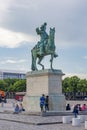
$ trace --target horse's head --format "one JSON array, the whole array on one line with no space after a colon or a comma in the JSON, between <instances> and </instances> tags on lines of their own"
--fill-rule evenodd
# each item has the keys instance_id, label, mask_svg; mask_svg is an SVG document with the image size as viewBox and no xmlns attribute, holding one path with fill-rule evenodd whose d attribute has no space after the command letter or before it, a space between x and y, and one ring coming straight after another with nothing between
<instances>
[{"instance_id":1,"label":"horse's head","mask_svg":"<svg viewBox=\"0 0 87 130\"><path fill-rule=\"evenodd\" d=\"M50 28L48 41L49 46L54 46L54 42L55 34L55 28Z\"/></svg>"},{"instance_id":2,"label":"horse's head","mask_svg":"<svg viewBox=\"0 0 87 130\"><path fill-rule=\"evenodd\" d=\"M55 34L55 26L54 28L50 28L50 30L49 34L50 38L54 38Z\"/></svg>"}]
</instances>

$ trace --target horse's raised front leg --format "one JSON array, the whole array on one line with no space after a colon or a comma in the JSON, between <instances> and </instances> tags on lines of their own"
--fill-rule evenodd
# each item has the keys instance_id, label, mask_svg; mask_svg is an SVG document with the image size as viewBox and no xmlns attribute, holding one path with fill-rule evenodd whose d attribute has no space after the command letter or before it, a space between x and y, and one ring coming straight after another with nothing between
<instances>
[{"instance_id":1,"label":"horse's raised front leg","mask_svg":"<svg viewBox=\"0 0 87 130\"><path fill-rule=\"evenodd\" d=\"M42 68L43 71L44 69L44 65L41 64L41 62L43 58L44 57L39 57L38 59L38 63Z\"/></svg>"}]
</instances>

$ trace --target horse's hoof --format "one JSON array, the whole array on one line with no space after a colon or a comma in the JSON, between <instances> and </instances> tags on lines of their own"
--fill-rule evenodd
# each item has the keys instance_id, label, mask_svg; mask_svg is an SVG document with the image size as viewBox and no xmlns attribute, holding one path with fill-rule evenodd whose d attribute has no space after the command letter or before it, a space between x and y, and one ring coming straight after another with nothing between
<instances>
[{"instance_id":1,"label":"horse's hoof","mask_svg":"<svg viewBox=\"0 0 87 130\"><path fill-rule=\"evenodd\" d=\"M54 54L55 59L57 57L59 56L56 54Z\"/></svg>"},{"instance_id":2,"label":"horse's hoof","mask_svg":"<svg viewBox=\"0 0 87 130\"><path fill-rule=\"evenodd\" d=\"M55 69L51 68L52 71Z\"/></svg>"}]
</instances>

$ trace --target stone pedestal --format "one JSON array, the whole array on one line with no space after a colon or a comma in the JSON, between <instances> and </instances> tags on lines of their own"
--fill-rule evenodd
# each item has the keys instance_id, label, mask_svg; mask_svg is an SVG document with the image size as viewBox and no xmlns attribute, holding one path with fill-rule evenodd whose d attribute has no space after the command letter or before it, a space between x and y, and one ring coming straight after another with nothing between
<instances>
[{"instance_id":1,"label":"stone pedestal","mask_svg":"<svg viewBox=\"0 0 87 130\"><path fill-rule=\"evenodd\" d=\"M66 106L65 99L65 98L63 94L62 93L62 76L64 75L61 70L51 70L49 69L47 70L33 71L29 72L26 74L27 82L27 87L26 94L24 98L23 103L24 106L27 111L32 111L36 112L37 110L39 113L40 109L40 105L39 101L40 97L42 94L49 95L49 105L50 111L64 111L65 109L65 104Z\"/></svg>"}]
</instances>

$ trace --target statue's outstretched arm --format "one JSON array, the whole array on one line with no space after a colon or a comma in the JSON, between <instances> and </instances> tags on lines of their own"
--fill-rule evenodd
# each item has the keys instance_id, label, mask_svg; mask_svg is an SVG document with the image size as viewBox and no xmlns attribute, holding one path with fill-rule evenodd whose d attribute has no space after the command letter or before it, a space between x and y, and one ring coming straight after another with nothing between
<instances>
[{"instance_id":1,"label":"statue's outstretched arm","mask_svg":"<svg viewBox=\"0 0 87 130\"><path fill-rule=\"evenodd\" d=\"M37 35L38 34L40 34L40 32L39 28L36 28Z\"/></svg>"}]
</instances>

